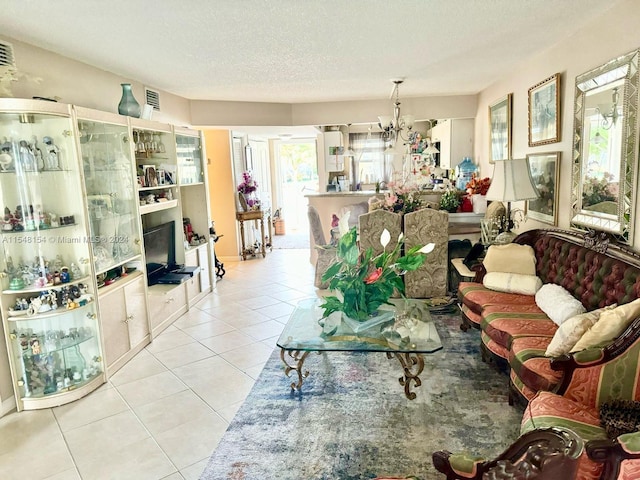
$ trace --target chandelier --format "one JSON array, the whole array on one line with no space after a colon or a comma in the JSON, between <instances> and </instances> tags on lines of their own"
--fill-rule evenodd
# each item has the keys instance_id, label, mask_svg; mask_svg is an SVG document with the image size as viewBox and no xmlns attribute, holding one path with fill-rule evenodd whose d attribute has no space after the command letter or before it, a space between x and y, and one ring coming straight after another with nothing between
<instances>
[{"instance_id":1,"label":"chandelier","mask_svg":"<svg viewBox=\"0 0 640 480\"><path fill-rule=\"evenodd\" d=\"M619 87L614 87L612 93L612 103L600 104L596 107L596 111L601 115L602 119L600 123L601 127L606 130L610 129L615 126L617 121L619 117L618 107L619 95Z\"/></svg>"},{"instance_id":2,"label":"chandelier","mask_svg":"<svg viewBox=\"0 0 640 480\"><path fill-rule=\"evenodd\" d=\"M392 115L383 115L378 117L379 121L379 126L382 131L382 137L385 142L394 146L398 138L408 142L411 136L411 131L414 125L415 120L413 115L400 115L399 87L404 81L404 79L392 79L394 86L391 94L391 98L395 94L394 106Z\"/></svg>"}]
</instances>

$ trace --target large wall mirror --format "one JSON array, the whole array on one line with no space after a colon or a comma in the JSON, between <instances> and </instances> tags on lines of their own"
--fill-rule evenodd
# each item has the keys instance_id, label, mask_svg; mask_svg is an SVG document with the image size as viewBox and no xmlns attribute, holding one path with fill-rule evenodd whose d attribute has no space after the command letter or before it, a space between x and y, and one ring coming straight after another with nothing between
<instances>
[{"instance_id":1,"label":"large wall mirror","mask_svg":"<svg viewBox=\"0 0 640 480\"><path fill-rule=\"evenodd\" d=\"M638 127L637 120L638 98L638 64L640 50L636 50L577 77L575 92L575 123L572 177L572 206L571 227L583 230L597 230L609 232L623 243L631 243L634 221L635 189L637 170Z\"/></svg>"}]
</instances>

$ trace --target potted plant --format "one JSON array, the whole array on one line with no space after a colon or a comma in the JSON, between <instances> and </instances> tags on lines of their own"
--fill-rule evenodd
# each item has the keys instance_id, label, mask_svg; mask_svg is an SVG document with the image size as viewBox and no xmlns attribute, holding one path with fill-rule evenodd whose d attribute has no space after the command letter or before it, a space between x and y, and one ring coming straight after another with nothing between
<instances>
[{"instance_id":1,"label":"potted plant","mask_svg":"<svg viewBox=\"0 0 640 480\"><path fill-rule=\"evenodd\" d=\"M334 312L340 312L348 318L357 322L366 322L380 314L379 310L382 305L393 305L388 301L396 289L401 295L405 294L402 276L405 272L415 270L423 264L427 254L435 248L433 242L422 247L414 246L403 254L404 237L401 233L394 247L386 250L391 240L390 233L385 229L381 235L380 242L384 249L379 255L374 256L371 247L364 252L360 252L357 242L357 231L355 227L349 230L344 216L340 221L340 229L342 233L337 245L337 261L330 266L321 279L329 282L329 288L337 293L337 295L327 296L320 306L324 311L323 318L327 317Z\"/></svg>"},{"instance_id":2,"label":"potted plant","mask_svg":"<svg viewBox=\"0 0 640 480\"><path fill-rule=\"evenodd\" d=\"M454 190L448 190L443 193L440 202L440 209L445 210L451 213L456 212L461 203L459 194Z\"/></svg>"}]
</instances>

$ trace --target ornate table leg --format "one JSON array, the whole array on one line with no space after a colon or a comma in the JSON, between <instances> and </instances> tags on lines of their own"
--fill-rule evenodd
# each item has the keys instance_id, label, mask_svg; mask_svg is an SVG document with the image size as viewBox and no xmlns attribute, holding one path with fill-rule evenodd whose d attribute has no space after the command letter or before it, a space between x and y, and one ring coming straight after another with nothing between
<instances>
[{"instance_id":1,"label":"ornate table leg","mask_svg":"<svg viewBox=\"0 0 640 480\"><path fill-rule=\"evenodd\" d=\"M398 359L403 369L404 375L399 378L399 382L404 388L406 397L410 400L416 399L416 393L411 391L411 381L417 387L421 386L421 381L419 377L424 368L424 359L420 353L408 353L388 352L386 353L388 360L394 357Z\"/></svg>"},{"instance_id":2,"label":"ornate table leg","mask_svg":"<svg viewBox=\"0 0 640 480\"><path fill-rule=\"evenodd\" d=\"M241 220L239 220L240 225L241 243L241 252L243 260L246 260L245 238L244 229L244 222L241 218Z\"/></svg>"},{"instance_id":3,"label":"ornate table leg","mask_svg":"<svg viewBox=\"0 0 640 480\"><path fill-rule=\"evenodd\" d=\"M289 350L287 353L291 359L292 359L297 363L293 366L288 364L285 358L285 349L282 347L280 355L281 359L285 365L285 375L288 376L292 370L296 371L298 376L298 383L292 382L291 387L292 390L300 390L303 383L303 379L309 375L309 371L302 371L303 365L306 358L310 352L305 350L302 354L299 350Z\"/></svg>"},{"instance_id":4,"label":"ornate table leg","mask_svg":"<svg viewBox=\"0 0 640 480\"><path fill-rule=\"evenodd\" d=\"M264 216L261 216L260 219L261 235L262 241L262 245L261 252L264 259L266 256L265 234L264 223Z\"/></svg>"}]
</instances>

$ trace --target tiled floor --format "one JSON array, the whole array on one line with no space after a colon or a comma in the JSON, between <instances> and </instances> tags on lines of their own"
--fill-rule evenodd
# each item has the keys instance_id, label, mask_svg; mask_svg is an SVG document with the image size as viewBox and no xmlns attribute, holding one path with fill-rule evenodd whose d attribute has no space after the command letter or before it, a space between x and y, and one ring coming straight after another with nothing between
<instances>
[{"instance_id":1,"label":"tiled floor","mask_svg":"<svg viewBox=\"0 0 640 480\"><path fill-rule=\"evenodd\" d=\"M57 408L9 414L0 419L0 480L22 480L115 479L120 480L197 479L236 411L241 405L275 346L275 342L297 300L316 295L308 250L275 250L264 259L260 257L237 263L225 263L226 275L213 292L161 334L153 342L112 377L109 382L79 401Z\"/></svg>"}]
</instances>

